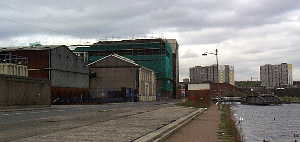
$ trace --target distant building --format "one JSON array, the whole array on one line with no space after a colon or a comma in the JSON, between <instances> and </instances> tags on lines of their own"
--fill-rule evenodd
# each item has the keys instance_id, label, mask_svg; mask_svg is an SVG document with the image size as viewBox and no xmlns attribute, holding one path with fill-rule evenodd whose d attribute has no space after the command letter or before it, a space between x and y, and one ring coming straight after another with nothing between
<instances>
[{"instance_id":1,"label":"distant building","mask_svg":"<svg viewBox=\"0 0 300 142\"><path fill-rule=\"evenodd\" d=\"M37 78L46 79L50 80L51 90L52 99L55 100L57 98L80 98L84 95L87 95L89 86L89 75L88 68L84 64L83 60L79 59L69 48L63 45L46 45L44 46L36 46L9 48L4 48L0 49L0 54L9 54L15 56L21 56L27 58L28 73L28 77L33 78Z\"/></svg>"},{"instance_id":2,"label":"distant building","mask_svg":"<svg viewBox=\"0 0 300 142\"><path fill-rule=\"evenodd\" d=\"M188 85L190 82L189 78L184 78L182 82L179 82L179 84L177 92L177 98L180 98L185 96L186 94L187 89Z\"/></svg>"},{"instance_id":3,"label":"distant building","mask_svg":"<svg viewBox=\"0 0 300 142\"><path fill-rule=\"evenodd\" d=\"M218 65L212 65L210 66L197 66L190 68L190 82L193 83L201 83L205 82L220 83L227 83L233 85L234 85L234 67L229 65L219 65L219 67L216 66Z\"/></svg>"},{"instance_id":4,"label":"distant building","mask_svg":"<svg viewBox=\"0 0 300 142\"><path fill-rule=\"evenodd\" d=\"M229 65L220 65L218 69L219 70L218 73L218 78L219 82L217 83L228 83L232 85L236 84L235 83L234 72L234 67Z\"/></svg>"},{"instance_id":5,"label":"distant building","mask_svg":"<svg viewBox=\"0 0 300 142\"><path fill-rule=\"evenodd\" d=\"M293 84L294 88L300 88L300 81L293 81Z\"/></svg>"},{"instance_id":6,"label":"distant building","mask_svg":"<svg viewBox=\"0 0 300 142\"><path fill-rule=\"evenodd\" d=\"M260 79L262 83L262 86L270 88L279 87L291 86L293 85L292 68L292 64L282 63L283 64L274 65L268 64L261 66L260 67Z\"/></svg>"},{"instance_id":7,"label":"distant building","mask_svg":"<svg viewBox=\"0 0 300 142\"><path fill-rule=\"evenodd\" d=\"M263 87L261 85L261 81L235 81L235 85L237 88L244 89L255 89Z\"/></svg>"},{"instance_id":8,"label":"distant building","mask_svg":"<svg viewBox=\"0 0 300 142\"><path fill-rule=\"evenodd\" d=\"M127 58L131 60L142 66L150 69L154 71L157 78L157 82L158 96L163 97L175 97L176 87L178 86L179 80L178 48L179 46L175 39L137 39L133 40L109 41L100 41L88 47L78 47L73 52L80 56L84 59L91 63L97 60L114 53Z\"/></svg>"},{"instance_id":9,"label":"distant building","mask_svg":"<svg viewBox=\"0 0 300 142\"><path fill-rule=\"evenodd\" d=\"M197 66L190 68L190 82L193 83L198 83L209 82L207 81L216 83L218 82L217 67L216 65L211 65L213 66Z\"/></svg>"},{"instance_id":10,"label":"distant building","mask_svg":"<svg viewBox=\"0 0 300 142\"><path fill-rule=\"evenodd\" d=\"M141 101L152 101L156 100L156 84L155 73L149 69L139 65L132 60L129 59L116 54L111 54L96 61L89 64L90 71L91 75L90 84L90 93L92 97L99 98L105 98L114 97L119 94L123 89L130 90L122 94L118 97L128 97L128 95L132 97L137 97Z\"/></svg>"},{"instance_id":11,"label":"distant building","mask_svg":"<svg viewBox=\"0 0 300 142\"><path fill-rule=\"evenodd\" d=\"M184 78L183 81L183 83L189 83L190 81L190 79L188 78Z\"/></svg>"}]
</instances>

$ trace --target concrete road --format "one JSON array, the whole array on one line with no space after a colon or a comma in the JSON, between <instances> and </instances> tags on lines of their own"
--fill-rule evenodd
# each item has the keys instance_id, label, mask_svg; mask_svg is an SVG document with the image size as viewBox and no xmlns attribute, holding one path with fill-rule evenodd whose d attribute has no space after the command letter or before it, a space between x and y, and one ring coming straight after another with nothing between
<instances>
[{"instance_id":1,"label":"concrete road","mask_svg":"<svg viewBox=\"0 0 300 142\"><path fill-rule=\"evenodd\" d=\"M174 105L175 102L148 102L144 103L140 102L134 103L120 103L116 104L94 105L82 105L52 106L52 107L39 110L0 112L0 141L3 142L17 140L21 139L35 136L48 134L60 131L68 130L90 125L101 122L128 117L134 115L140 114L156 110L160 108Z\"/></svg>"}]
</instances>

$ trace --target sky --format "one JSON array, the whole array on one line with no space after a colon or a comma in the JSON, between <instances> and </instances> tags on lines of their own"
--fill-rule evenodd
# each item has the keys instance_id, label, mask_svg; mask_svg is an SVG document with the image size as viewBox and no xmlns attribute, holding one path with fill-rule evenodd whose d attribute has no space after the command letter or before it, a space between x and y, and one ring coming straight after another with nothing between
<instances>
[{"instance_id":1,"label":"sky","mask_svg":"<svg viewBox=\"0 0 300 142\"><path fill-rule=\"evenodd\" d=\"M251 76L254 80L259 80L259 66L266 64L279 64L284 62L293 64L293 76L294 80L300 80L300 0L153 0L149 1L133 0L43 0L6 0L0 2L0 47L23 46L33 42L39 42L42 44L64 44L68 45L77 44L90 44L100 40L144 38L176 38L179 44L180 76L181 79L189 76L189 68L198 65L209 65L217 63L214 56L201 56L205 52L212 52L217 48L219 51L219 60L220 64L227 64L234 65L236 80L250 80Z\"/></svg>"}]
</instances>

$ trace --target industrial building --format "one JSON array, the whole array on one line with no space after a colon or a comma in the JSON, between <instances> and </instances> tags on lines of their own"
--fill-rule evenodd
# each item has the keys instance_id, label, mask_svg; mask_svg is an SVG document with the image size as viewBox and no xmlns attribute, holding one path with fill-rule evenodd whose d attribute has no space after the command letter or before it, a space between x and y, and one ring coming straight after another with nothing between
<instances>
[{"instance_id":1,"label":"industrial building","mask_svg":"<svg viewBox=\"0 0 300 142\"><path fill-rule=\"evenodd\" d=\"M155 75L154 71L139 65L132 60L129 59L116 54L111 54L93 62L88 65L90 70L91 75L90 82L90 95L94 98L114 98L120 97L127 98L136 98L140 101L152 101L156 100L156 82Z\"/></svg>"},{"instance_id":2,"label":"industrial building","mask_svg":"<svg viewBox=\"0 0 300 142\"><path fill-rule=\"evenodd\" d=\"M89 47L79 47L74 50L74 54L75 53L84 59L88 59L88 62L91 63L108 55L115 53L122 56L132 60L136 63L142 66L150 69L154 71L157 79L157 96L165 98L166 97L175 97L176 87L179 81L179 77L178 70L179 72L178 57L178 42L174 39L136 39L134 40L108 41L100 41L94 44Z\"/></svg>"},{"instance_id":3,"label":"industrial building","mask_svg":"<svg viewBox=\"0 0 300 142\"><path fill-rule=\"evenodd\" d=\"M179 89L179 55L178 53L179 45L176 39L166 39L166 40L170 45L172 49L172 56L173 72L173 88L174 92L178 87Z\"/></svg>"},{"instance_id":4,"label":"industrial building","mask_svg":"<svg viewBox=\"0 0 300 142\"><path fill-rule=\"evenodd\" d=\"M27 65L28 61L26 57L16 56L9 54L0 54L0 75L8 75L15 76L28 77L28 70Z\"/></svg>"},{"instance_id":5,"label":"industrial building","mask_svg":"<svg viewBox=\"0 0 300 142\"><path fill-rule=\"evenodd\" d=\"M201 83L205 82L218 83L227 83L233 85L234 85L234 67L229 65L218 65L220 66L214 65L210 65L212 66L197 66L190 68L190 82L193 83Z\"/></svg>"},{"instance_id":6,"label":"industrial building","mask_svg":"<svg viewBox=\"0 0 300 142\"><path fill-rule=\"evenodd\" d=\"M63 45L53 45L49 46L32 46L26 47L8 48L4 48L0 49L0 54L7 54L15 56L20 56L24 57L28 59L28 77L33 78L38 78L50 80L51 90L51 94L52 100L59 98L70 98L81 97L84 95L88 95L89 81L89 75L88 68L84 64L83 60L79 59L69 48Z\"/></svg>"},{"instance_id":7,"label":"industrial building","mask_svg":"<svg viewBox=\"0 0 300 142\"><path fill-rule=\"evenodd\" d=\"M36 79L28 78L28 70L27 68L28 60L26 57L11 55L13 54L0 54L0 107L12 106L19 105L48 105L51 103L50 98L50 92L49 81L47 80Z\"/></svg>"},{"instance_id":8,"label":"industrial building","mask_svg":"<svg viewBox=\"0 0 300 142\"><path fill-rule=\"evenodd\" d=\"M281 64L274 65L268 64L261 66L260 67L260 79L262 83L262 86L269 88L279 87L283 87L292 86L293 84L292 65L292 64L283 63Z\"/></svg>"}]
</instances>

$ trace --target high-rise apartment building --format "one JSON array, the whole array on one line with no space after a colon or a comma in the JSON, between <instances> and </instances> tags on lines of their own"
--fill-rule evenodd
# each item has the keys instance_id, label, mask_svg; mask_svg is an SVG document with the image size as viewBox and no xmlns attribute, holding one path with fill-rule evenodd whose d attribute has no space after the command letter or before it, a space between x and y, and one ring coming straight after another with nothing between
<instances>
[{"instance_id":1,"label":"high-rise apartment building","mask_svg":"<svg viewBox=\"0 0 300 142\"><path fill-rule=\"evenodd\" d=\"M229 65L219 65L217 68L217 65L212 65L210 66L197 66L190 68L190 82L193 83L214 82L212 83L228 83L234 85L234 67Z\"/></svg>"},{"instance_id":2,"label":"high-rise apartment building","mask_svg":"<svg viewBox=\"0 0 300 142\"><path fill-rule=\"evenodd\" d=\"M228 83L233 85L235 84L234 73L234 67L229 65L220 65L218 69L218 75L219 83Z\"/></svg>"},{"instance_id":3,"label":"high-rise apartment building","mask_svg":"<svg viewBox=\"0 0 300 142\"><path fill-rule=\"evenodd\" d=\"M268 64L261 66L260 67L260 79L262 83L262 87L263 86L271 88L285 86L289 86L293 85L292 70L292 64L282 63L283 64L274 65Z\"/></svg>"}]
</instances>

